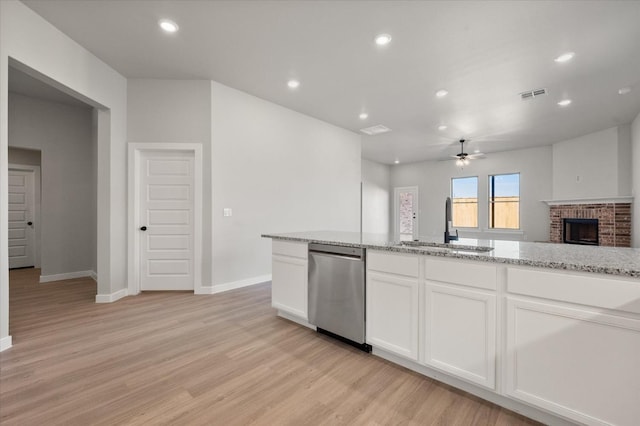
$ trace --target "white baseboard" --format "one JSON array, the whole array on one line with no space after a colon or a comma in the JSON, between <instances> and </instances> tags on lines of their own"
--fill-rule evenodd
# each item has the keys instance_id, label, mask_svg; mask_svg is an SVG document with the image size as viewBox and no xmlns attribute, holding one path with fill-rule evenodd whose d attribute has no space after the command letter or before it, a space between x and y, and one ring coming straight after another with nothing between
<instances>
[{"instance_id":1,"label":"white baseboard","mask_svg":"<svg viewBox=\"0 0 640 426\"><path fill-rule=\"evenodd\" d=\"M96 272L95 271L91 271L90 277L95 281L97 282L98 281L98 277Z\"/></svg>"},{"instance_id":2,"label":"white baseboard","mask_svg":"<svg viewBox=\"0 0 640 426\"><path fill-rule=\"evenodd\" d=\"M79 271L59 274L47 275L41 275L39 282L42 283L46 283L50 282L70 279L86 277L95 277L97 278L97 274L93 271L86 270L88 271Z\"/></svg>"},{"instance_id":3,"label":"white baseboard","mask_svg":"<svg viewBox=\"0 0 640 426\"><path fill-rule=\"evenodd\" d=\"M272 280L272 275L268 274L237 281L221 284L216 285L209 287L199 287L194 290L194 294L215 294L227 291L244 287L259 284L268 281Z\"/></svg>"},{"instance_id":4,"label":"white baseboard","mask_svg":"<svg viewBox=\"0 0 640 426\"><path fill-rule=\"evenodd\" d=\"M110 294L97 294L96 297L96 303L111 303L116 301L128 295L128 291L125 287L125 289L122 289Z\"/></svg>"},{"instance_id":5,"label":"white baseboard","mask_svg":"<svg viewBox=\"0 0 640 426\"><path fill-rule=\"evenodd\" d=\"M1 352L12 347L12 337L10 336L5 336L7 337L0 338L0 352Z\"/></svg>"},{"instance_id":6,"label":"white baseboard","mask_svg":"<svg viewBox=\"0 0 640 426\"><path fill-rule=\"evenodd\" d=\"M203 287L196 287L194 290L194 294L199 295L209 295L214 294L214 287L210 286L208 287L201 286Z\"/></svg>"}]
</instances>

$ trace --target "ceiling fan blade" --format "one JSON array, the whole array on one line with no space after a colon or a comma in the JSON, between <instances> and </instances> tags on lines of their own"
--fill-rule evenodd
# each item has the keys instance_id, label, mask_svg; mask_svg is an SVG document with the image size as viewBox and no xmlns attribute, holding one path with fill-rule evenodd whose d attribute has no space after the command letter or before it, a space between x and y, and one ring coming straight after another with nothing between
<instances>
[{"instance_id":1,"label":"ceiling fan blade","mask_svg":"<svg viewBox=\"0 0 640 426\"><path fill-rule=\"evenodd\" d=\"M447 158L438 158L437 161L449 161L456 160L460 157L454 156L456 155L452 155Z\"/></svg>"},{"instance_id":2,"label":"ceiling fan blade","mask_svg":"<svg viewBox=\"0 0 640 426\"><path fill-rule=\"evenodd\" d=\"M467 158L472 159L485 159L486 157L487 156L483 153L474 153L476 154L471 154L467 156Z\"/></svg>"}]
</instances>

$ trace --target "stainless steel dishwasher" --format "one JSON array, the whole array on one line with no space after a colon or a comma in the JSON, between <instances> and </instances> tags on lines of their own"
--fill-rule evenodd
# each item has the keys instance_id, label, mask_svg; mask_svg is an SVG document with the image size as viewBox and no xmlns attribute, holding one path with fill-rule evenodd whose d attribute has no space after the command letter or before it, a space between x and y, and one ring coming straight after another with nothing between
<instances>
[{"instance_id":1,"label":"stainless steel dishwasher","mask_svg":"<svg viewBox=\"0 0 640 426\"><path fill-rule=\"evenodd\" d=\"M365 343L365 249L350 247L319 244L309 244L308 311L310 323L317 327L318 332L336 337L370 353L371 347Z\"/></svg>"}]
</instances>

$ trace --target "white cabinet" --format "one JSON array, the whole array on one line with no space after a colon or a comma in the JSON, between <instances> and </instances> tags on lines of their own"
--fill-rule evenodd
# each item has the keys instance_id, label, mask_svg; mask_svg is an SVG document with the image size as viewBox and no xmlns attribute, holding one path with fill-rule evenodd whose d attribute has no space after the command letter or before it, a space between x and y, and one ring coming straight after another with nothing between
<instances>
[{"instance_id":1,"label":"white cabinet","mask_svg":"<svg viewBox=\"0 0 640 426\"><path fill-rule=\"evenodd\" d=\"M302 243L274 240L272 248L272 306L279 310L293 315L305 321L308 321L308 301L307 297L308 289L307 285L308 279L308 244Z\"/></svg>"},{"instance_id":2,"label":"white cabinet","mask_svg":"<svg viewBox=\"0 0 640 426\"><path fill-rule=\"evenodd\" d=\"M385 274L369 272L367 279L366 310L367 314L366 325L366 339L368 344L381 348L415 361L418 361L418 350L419 298L418 292L419 286L419 280Z\"/></svg>"},{"instance_id":3,"label":"white cabinet","mask_svg":"<svg viewBox=\"0 0 640 426\"><path fill-rule=\"evenodd\" d=\"M427 281L425 294L424 347L424 363L469 381L491 389L495 389L496 343L496 295L489 292L469 289Z\"/></svg>"},{"instance_id":4,"label":"white cabinet","mask_svg":"<svg viewBox=\"0 0 640 426\"><path fill-rule=\"evenodd\" d=\"M424 273L425 279L423 337L422 363L446 372L473 383L491 389L495 389L496 366L497 300L497 269L495 265L466 262L455 259L441 259L426 257Z\"/></svg>"},{"instance_id":5,"label":"white cabinet","mask_svg":"<svg viewBox=\"0 0 640 426\"><path fill-rule=\"evenodd\" d=\"M507 296L505 390L509 396L588 425L640 425L640 318L638 311L640 296L640 283L636 282L575 274L563 274L510 268L508 272L508 291L513 294Z\"/></svg>"},{"instance_id":6,"label":"white cabinet","mask_svg":"<svg viewBox=\"0 0 640 426\"><path fill-rule=\"evenodd\" d=\"M420 298L419 294L421 257L387 252L378 252L369 250L367 254L366 311L366 342L371 345L415 361L418 361L419 335L419 318Z\"/></svg>"}]
</instances>

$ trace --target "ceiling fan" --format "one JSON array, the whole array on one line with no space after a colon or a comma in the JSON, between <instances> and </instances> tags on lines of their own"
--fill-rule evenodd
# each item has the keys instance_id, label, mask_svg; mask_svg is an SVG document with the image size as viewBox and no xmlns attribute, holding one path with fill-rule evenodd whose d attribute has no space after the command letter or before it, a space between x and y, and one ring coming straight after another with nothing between
<instances>
[{"instance_id":1,"label":"ceiling fan","mask_svg":"<svg viewBox=\"0 0 640 426\"><path fill-rule=\"evenodd\" d=\"M461 152L455 155L451 155L451 157L456 159L456 165L460 166L464 166L469 164L469 160L478 159L484 158L485 156L482 152L477 152L473 154L469 154L464 151L464 143L468 141L464 139L459 139Z\"/></svg>"}]
</instances>

